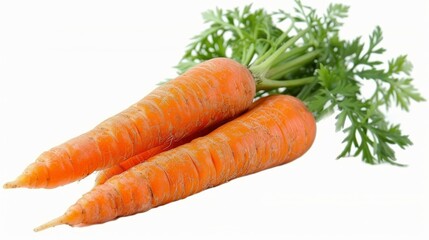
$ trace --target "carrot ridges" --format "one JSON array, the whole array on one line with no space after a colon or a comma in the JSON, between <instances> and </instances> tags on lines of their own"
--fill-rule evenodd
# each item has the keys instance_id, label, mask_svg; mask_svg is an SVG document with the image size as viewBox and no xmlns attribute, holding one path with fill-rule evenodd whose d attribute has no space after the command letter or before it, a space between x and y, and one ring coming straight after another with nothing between
<instances>
[{"instance_id":1,"label":"carrot ridges","mask_svg":"<svg viewBox=\"0 0 429 240\"><path fill-rule=\"evenodd\" d=\"M184 138L179 141L173 142L174 141L169 141L166 143L158 146L139 154L132 157L112 167L101 170L98 174L95 181L95 185L103 184L105 182L110 178L123 172L138 164L143 162L152 157L164 151L166 151L189 142L199 137L203 136L207 134L216 128L216 127L221 125L225 121L223 121L215 125L204 129L194 134Z\"/></svg>"},{"instance_id":2,"label":"carrot ridges","mask_svg":"<svg viewBox=\"0 0 429 240\"><path fill-rule=\"evenodd\" d=\"M158 87L142 99L125 110L102 122L93 129L43 153L36 159L36 163L41 165L30 165L15 182L5 185L5 187L52 188L82 179L95 171L116 165L130 158L155 147L170 142L177 142L185 138L228 119L234 118L249 108L253 101L256 89L255 82L251 73L246 67L233 60L225 58L215 58L201 63L175 79Z\"/></svg>"},{"instance_id":3,"label":"carrot ridges","mask_svg":"<svg viewBox=\"0 0 429 240\"><path fill-rule=\"evenodd\" d=\"M313 115L308 111L303 103L293 97L281 95L267 97L257 102L251 110L239 117L226 123L210 133L178 147L158 154L124 172L109 179L103 184L95 187L68 209L67 213L75 216L75 221L66 223L72 226L85 225L109 221L119 217L147 211L153 208L187 197L204 190L227 182L233 179L287 163L303 155L311 146L314 140L316 132L316 124ZM83 214L82 209L86 210Z\"/></svg>"}]
</instances>

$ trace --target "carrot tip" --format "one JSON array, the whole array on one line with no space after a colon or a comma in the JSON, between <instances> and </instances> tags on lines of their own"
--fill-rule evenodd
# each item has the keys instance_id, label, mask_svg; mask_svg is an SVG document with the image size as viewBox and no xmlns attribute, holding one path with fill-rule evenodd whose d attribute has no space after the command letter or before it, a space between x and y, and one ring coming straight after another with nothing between
<instances>
[{"instance_id":1,"label":"carrot tip","mask_svg":"<svg viewBox=\"0 0 429 240\"><path fill-rule=\"evenodd\" d=\"M23 174L19 176L14 180L9 182L8 182L3 185L3 188L7 189L12 188L18 188L25 187L30 188L34 187L30 184L30 179L28 175L27 174Z\"/></svg>"},{"instance_id":2,"label":"carrot tip","mask_svg":"<svg viewBox=\"0 0 429 240\"><path fill-rule=\"evenodd\" d=\"M64 220L64 216L62 216L57 218L56 218L50 221L35 228L34 229L35 232L38 232L58 225L65 224Z\"/></svg>"},{"instance_id":3,"label":"carrot tip","mask_svg":"<svg viewBox=\"0 0 429 240\"><path fill-rule=\"evenodd\" d=\"M10 181L12 182L8 182L3 185L3 188L7 189L14 188L19 188L20 186L19 182L15 181Z\"/></svg>"}]
</instances>

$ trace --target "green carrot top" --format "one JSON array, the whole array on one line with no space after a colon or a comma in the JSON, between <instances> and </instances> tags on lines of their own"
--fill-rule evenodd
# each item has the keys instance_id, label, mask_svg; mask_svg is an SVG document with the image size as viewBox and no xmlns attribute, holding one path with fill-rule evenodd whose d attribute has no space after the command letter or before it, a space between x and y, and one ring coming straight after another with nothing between
<instances>
[{"instance_id":1,"label":"green carrot top","mask_svg":"<svg viewBox=\"0 0 429 240\"><path fill-rule=\"evenodd\" d=\"M337 157L361 156L363 161L370 164L388 163L397 165L393 145L403 148L412 144L408 136L401 132L399 124L393 124L387 121L383 112L394 105L408 112L410 101L424 101L424 99L413 86L410 74L413 67L404 54L385 63L374 59L378 55L383 54L386 50L380 46L382 39L382 30L377 26L369 37L369 41L366 45L359 36L351 41L340 38L339 32L344 20L347 16L349 7L341 4L331 4L323 15L319 16L315 9L304 5L298 0L295 9L290 13L281 10L273 13L268 13L262 9L252 9L251 5L246 6L241 10L237 8L230 10L215 9L204 12L203 17L209 27L193 38L177 67L180 74L200 62L217 57L225 57L233 59L247 66L255 78L257 90L256 98L272 94L288 94L302 99L318 120L330 114L336 114L336 130L345 133L344 148ZM369 97L362 96L360 89L362 84L367 81L373 82L375 87Z\"/></svg>"}]
</instances>

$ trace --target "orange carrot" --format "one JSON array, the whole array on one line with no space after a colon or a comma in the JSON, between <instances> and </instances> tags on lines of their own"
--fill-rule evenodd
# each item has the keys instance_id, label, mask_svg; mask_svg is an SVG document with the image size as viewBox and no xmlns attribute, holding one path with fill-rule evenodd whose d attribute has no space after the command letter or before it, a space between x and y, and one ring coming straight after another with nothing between
<instances>
[{"instance_id":1,"label":"orange carrot","mask_svg":"<svg viewBox=\"0 0 429 240\"><path fill-rule=\"evenodd\" d=\"M63 185L83 178L93 172L119 163L131 157L167 142L175 142L221 121L238 115L244 111L252 104L255 93L255 82L249 70L244 66L233 60L225 58L215 58L202 63L194 67L175 79L157 88L141 100L122 112L106 120L87 133L70 140L41 154L34 163L30 164L16 180L5 184L5 188L27 187L32 188L51 188Z\"/></svg>"},{"instance_id":2,"label":"orange carrot","mask_svg":"<svg viewBox=\"0 0 429 240\"><path fill-rule=\"evenodd\" d=\"M87 225L105 222L119 217L146 211L152 208L174 201L185 198L193 194L236 178L289 162L305 153L313 143L316 132L316 124L313 115L309 112L301 101L291 96L275 95L258 100L250 111L218 128L209 134L173 149L159 154L119 175L113 177L104 184L97 186L85 195L62 216L51 221L35 229L37 231L60 224L67 224L71 226Z\"/></svg>"},{"instance_id":3,"label":"orange carrot","mask_svg":"<svg viewBox=\"0 0 429 240\"><path fill-rule=\"evenodd\" d=\"M111 177L119 174L139 163L141 163L145 161L151 157L164 151L166 151L176 146L177 143L167 143L153 148L142 153L136 155L120 163L102 170L98 173L96 178L95 181L96 185L102 184L107 181ZM179 145L183 141L178 141Z\"/></svg>"},{"instance_id":4,"label":"orange carrot","mask_svg":"<svg viewBox=\"0 0 429 240\"><path fill-rule=\"evenodd\" d=\"M200 131L195 134L185 138L177 142L169 143L171 142L153 148L149 150L134 156L114 166L101 170L98 174L95 181L96 185L102 184L112 177L121 173L140 163L141 163L161 152L169 150L189 142L194 139L205 135L214 130L216 126L220 126L222 124L217 124L213 126Z\"/></svg>"}]
</instances>

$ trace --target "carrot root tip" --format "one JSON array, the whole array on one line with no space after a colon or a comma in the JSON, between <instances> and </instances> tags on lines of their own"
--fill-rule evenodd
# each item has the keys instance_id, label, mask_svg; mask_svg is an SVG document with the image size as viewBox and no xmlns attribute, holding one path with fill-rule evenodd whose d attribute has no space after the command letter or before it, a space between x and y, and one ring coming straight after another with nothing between
<instances>
[{"instance_id":1,"label":"carrot root tip","mask_svg":"<svg viewBox=\"0 0 429 240\"><path fill-rule=\"evenodd\" d=\"M4 190L5 189L18 188L20 187L20 186L19 182L15 181L10 181L12 182L8 182L3 185Z\"/></svg>"},{"instance_id":2,"label":"carrot root tip","mask_svg":"<svg viewBox=\"0 0 429 240\"><path fill-rule=\"evenodd\" d=\"M58 225L65 224L64 217L65 216L61 216L61 217L56 218L50 221L35 228L34 229L35 232L38 232Z\"/></svg>"}]
</instances>

